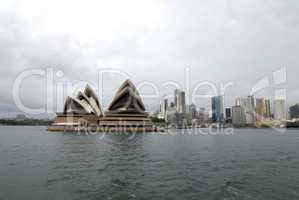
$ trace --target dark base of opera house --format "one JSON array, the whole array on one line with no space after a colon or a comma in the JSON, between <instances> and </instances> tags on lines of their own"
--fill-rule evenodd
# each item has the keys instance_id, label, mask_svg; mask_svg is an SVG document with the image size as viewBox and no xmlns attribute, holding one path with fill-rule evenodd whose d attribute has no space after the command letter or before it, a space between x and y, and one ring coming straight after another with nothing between
<instances>
[{"instance_id":1,"label":"dark base of opera house","mask_svg":"<svg viewBox=\"0 0 299 200\"><path fill-rule=\"evenodd\" d=\"M53 124L47 128L48 131L71 132L81 131L104 132L149 132L162 131L164 130L159 130L153 126L153 124L148 116L148 114L145 110L145 107L135 86L127 79L120 87L106 112L103 112L99 100L91 88L87 85L84 92L79 92L76 98L68 97L65 103L63 113L58 113Z\"/></svg>"},{"instance_id":2,"label":"dark base of opera house","mask_svg":"<svg viewBox=\"0 0 299 200\"><path fill-rule=\"evenodd\" d=\"M67 114L68 115L62 114L58 114L53 124L47 128L48 131L61 132L83 132L87 131L94 132L124 132L133 133L152 132L163 131L162 129L156 128L148 117L135 115L129 115L131 116L125 115L110 115L103 117L98 118L94 116L83 114L73 114L75 115Z\"/></svg>"}]
</instances>

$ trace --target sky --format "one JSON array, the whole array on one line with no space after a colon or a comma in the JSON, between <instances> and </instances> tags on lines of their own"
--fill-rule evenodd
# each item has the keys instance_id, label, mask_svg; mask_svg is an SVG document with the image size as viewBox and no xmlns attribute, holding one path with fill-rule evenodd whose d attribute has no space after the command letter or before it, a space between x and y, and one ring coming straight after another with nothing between
<instances>
[{"instance_id":1,"label":"sky","mask_svg":"<svg viewBox=\"0 0 299 200\"><path fill-rule=\"evenodd\" d=\"M232 106L236 97L249 95L257 85L259 89L253 93L255 97L264 97L273 99L279 91L284 90L288 104L299 102L298 74L299 70L298 59L299 45L299 2L295 0L181 0L80 0L76 1L64 0L0 0L0 116L12 116L23 111L15 97L15 92L24 106L34 109L44 108L51 103L50 109L35 113L36 116L53 116L55 112L62 110L63 102L67 95L73 95L87 83L93 86L98 94L104 108L108 107L118 87L128 77L137 85L147 107L151 111L157 109L160 101L165 96L171 99L176 84L180 89L189 91L187 103L194 103L199 107L209 108L210 99L204 95L214 95L210 88L221 88L221 85L227 85L225 92L225 106ZM22 75L30 73L33 69L46 74L26 76L17 84ZM277 81L276 74L282 70L284 76L283 81ZM46 81L53 73L53 81ZM193 95L202 95L197 99L193 100ZM64 88L60 96L60 87ZM99 76L103 71L105 76Z\"/></svg>"}]
</instances>

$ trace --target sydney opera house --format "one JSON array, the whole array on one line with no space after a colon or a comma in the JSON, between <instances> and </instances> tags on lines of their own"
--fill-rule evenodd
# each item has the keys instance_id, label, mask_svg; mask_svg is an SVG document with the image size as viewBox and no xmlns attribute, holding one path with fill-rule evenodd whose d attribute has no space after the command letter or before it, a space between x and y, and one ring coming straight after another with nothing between
<instances>
[{"instance_id":1,"label":"sydney opera house","mask_svg":"<svg viewBox=\"0 0 299 200\"><path fill-rule=\"evenodd\" d=\"M88 84L83 92L79 92L75 98L69 97L66 100L63 111L62 113L58 113L53 124L47 128L50 131L61 131L65 132L72 131L85 131L87 128L92 131L107 132L147 132L156 131L150 119L140 96L136 88L130 80L126 80L121 86L116 93L106 112L104 112L97 96Z\"/></svg>"}]
</instances>

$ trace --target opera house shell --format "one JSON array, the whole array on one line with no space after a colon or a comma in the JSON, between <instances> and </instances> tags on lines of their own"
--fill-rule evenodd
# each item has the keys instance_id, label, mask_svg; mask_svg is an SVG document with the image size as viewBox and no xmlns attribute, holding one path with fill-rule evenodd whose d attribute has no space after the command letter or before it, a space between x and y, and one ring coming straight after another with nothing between
<instances>
[{"instance_id":1,"label":"opera house shell","mask_svg":"<svg viewBox=\"0 0 299 200\"><path fill-rule=\"evenodd\" d=\"M62 113L58 113L53 124L47 128L50 131L61 131L65 132L72 131L83 131L87 128L94 131L105 132L147 132L156 131L150 119L140 96L136 88L130 80L126 80L121 86L116 93L106 112L104 113L98 98L89 85L87 85L84 91L77 94L76 98L68 97L65 102L63 111Z\"/></svg>"}]
</instances>

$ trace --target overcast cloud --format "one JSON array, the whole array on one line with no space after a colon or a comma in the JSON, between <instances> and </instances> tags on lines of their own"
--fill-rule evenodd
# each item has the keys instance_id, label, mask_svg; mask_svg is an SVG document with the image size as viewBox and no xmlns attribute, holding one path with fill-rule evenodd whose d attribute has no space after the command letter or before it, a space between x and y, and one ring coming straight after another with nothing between
<instances>
[{"instance_id":1,"label":"overcast cloud","mask_svg":"<svg viewBox=\"0 0 299 200\"><path fill-rule=\"evenodd\" d=\"M229 0L157 0L153 1L131 0L81 1L51 0L47 1L35 0L1 0L0 5L0 116L11 115L19 112L15 105L12 95L12 89L14 81L23 70L54 68L55 74L58 70L63 72L63 77L55 77L55 83L70 81L74 83L81 81L87 81L96 86L98 78L97 74L100 69L111 69L123 71L130 75L133 82L137 84L144 81L151 81L159 87L160 95L172 93L173 88L166 88L162 86L165 81L176 81L184 87L184 72L188 66L190 72L190 79L191 87L202 81L210 81L217 84L231 82L235 84L227 90L225 105L232 105L234 97L248 95L255 83L265 76L271 77L273 72L285 66L287 71L287 82L259 92L255 95L272 98L274 88L286 88L288 104L299 102L298 76L299 72L298 60L299 44L299 2L295 0L241 0L237 1ZM28 107L37 108L45 105L45 85L42 77L28 77L21 88L21 96L23 101ZM108 75L104 81L104 89L101 94L103 107L107 107L123 78ZM156 108L160 98L146 98L145 102L149 110ZM140 94L151 93L148 89L142 87ZM207 106L209 104L197 102L198 106Z\"/></svg>"}]
</instances>

